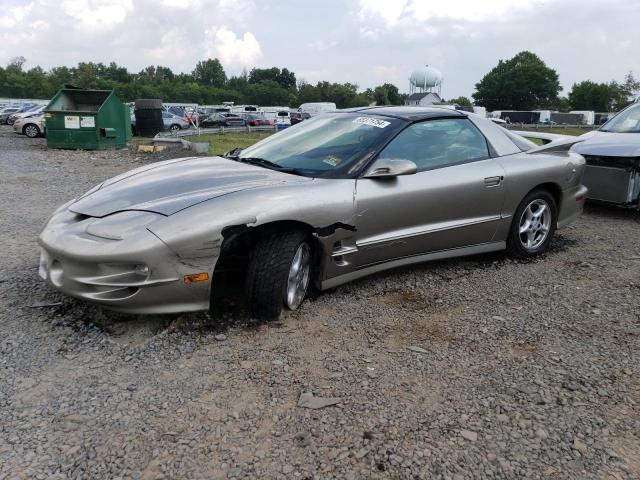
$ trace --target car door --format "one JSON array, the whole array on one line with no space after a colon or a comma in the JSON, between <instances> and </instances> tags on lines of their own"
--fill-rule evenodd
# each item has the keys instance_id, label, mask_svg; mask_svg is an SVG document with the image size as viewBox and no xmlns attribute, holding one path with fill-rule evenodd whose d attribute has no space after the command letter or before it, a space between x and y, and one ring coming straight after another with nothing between
<instances>
[{"instance_id":1,"label":"car door","mask_svg":"<svg viewBox=\"0 0 640 480\"><path fill-rule=\"evenodd\" d=\"M390 178L359 178L356 185L357 239L357 266L361 267L399 258L491 242L497 229L504 196L504 171L499 163L490 157L487 140L473 123L466 118L429 120L411 125L398 134L379 154L378 159L401 159L414 161L418 173Z\"/></svg>"}]
</instances>

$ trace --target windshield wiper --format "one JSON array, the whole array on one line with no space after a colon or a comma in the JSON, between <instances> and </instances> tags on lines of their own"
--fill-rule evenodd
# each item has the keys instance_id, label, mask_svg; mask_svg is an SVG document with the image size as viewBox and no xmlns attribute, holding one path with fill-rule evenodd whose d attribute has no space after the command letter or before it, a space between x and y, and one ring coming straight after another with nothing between
<instances>
[{"instance_id":1,"label":"windshield wiper","mask_svg":"<svg viewBox=\"0 0 640 480\"><path fill-rule=\"evenodd\" d=\"M266 168L286 173L290 173L298 175L303 175L302 170L296 168L286 167L280 165L276 163L262 158L254 157L236 157L237 160L241 162Z\"/></svg>"}]
</instances>

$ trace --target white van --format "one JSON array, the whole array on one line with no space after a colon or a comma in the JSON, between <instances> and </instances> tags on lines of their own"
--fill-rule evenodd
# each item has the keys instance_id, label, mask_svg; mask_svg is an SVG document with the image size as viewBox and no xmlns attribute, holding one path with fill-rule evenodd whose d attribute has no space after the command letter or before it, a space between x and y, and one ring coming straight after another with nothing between
<instances>
[{"instance_id":1,"label":"white van","mask_svg":"<svg viewBox=\"0 0 640 480\"><path fill-rule=\"evenodd\" d=\"M298 108L298 112L302 113L306 113L312 117L324 113L328 112L332 112L336 110L336 104L332 102L313 102L311 103L304 103Z\"/></svg>"},{"instance_id":2,"label":"white van","mask_svg":"<svg viewBox=\"0 0 640 480\"><path fill-rule=\"evenodd\" d=\"M285 128L291 125L291 123L290 114L288 110L281 110L277 112L276 111L275 121L276 127L279 129Z\"/></svg>"}]
</instances>

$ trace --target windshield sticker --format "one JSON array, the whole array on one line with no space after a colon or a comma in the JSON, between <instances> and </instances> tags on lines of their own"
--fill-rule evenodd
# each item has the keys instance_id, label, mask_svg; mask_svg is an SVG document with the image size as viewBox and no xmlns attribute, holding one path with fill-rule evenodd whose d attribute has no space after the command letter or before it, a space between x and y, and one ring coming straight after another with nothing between
<instances>
[{"instance_id":1,"label":"windshield sticker","mask_svg":"<svg viewBox=\"0 0 640 480\"><path fill-rule=\"evenodd\" d=\"M357 117L352 123L367 125L379 128L384 128L388 126L390 122L374 118L366 117Z\"/></svg>"},{"instance_id":2,"label":"windshield sticker","mask_svg":"<svg viewBox=\"0 0 640 480\"><path fill-rule=\"evenodd\" d=\"M337 167L341 163L341 159L332 155L329 155L323 159L323 163L327 164L333 167Z\"/></svg>"}]
</instances>

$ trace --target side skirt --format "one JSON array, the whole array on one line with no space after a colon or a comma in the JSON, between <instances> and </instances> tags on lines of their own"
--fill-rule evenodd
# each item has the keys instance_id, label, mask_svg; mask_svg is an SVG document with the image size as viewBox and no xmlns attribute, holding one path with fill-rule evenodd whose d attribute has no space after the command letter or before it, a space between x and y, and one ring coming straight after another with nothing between
<instances>
[{"instance_id":1,"label":"side skirt","mask_svg":"<svg viewBox=\"0 0 640 480\"><path fill-rule=\"evenodd\" d=\"M445 259L498 251L506 249L506 241L500 241L470 246L444 250L418 255L395 259L387 262L365 266L355 271L325 280L321 284L321 289L324 290L332 288L375 273L403 266L436 260Z\"/></svg>"}]
</instances>

